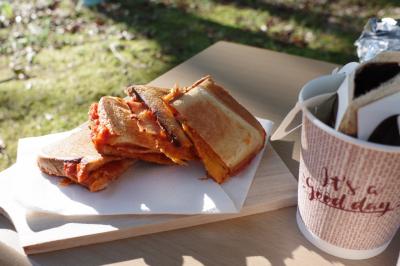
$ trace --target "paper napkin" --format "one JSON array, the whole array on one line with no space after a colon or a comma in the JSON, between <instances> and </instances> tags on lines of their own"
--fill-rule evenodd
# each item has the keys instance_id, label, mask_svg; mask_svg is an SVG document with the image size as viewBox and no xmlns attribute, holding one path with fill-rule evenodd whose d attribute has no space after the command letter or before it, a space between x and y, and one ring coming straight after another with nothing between
<instances>
[{"instance_id":1,"label":"paper napkin","mask_svg":"<svg viewBox=\"0 0 400 266\"><path fill-rule=\"evenodd\" d=\"M239 212L243 205L263 154L264 150L255 157L247 168L221 185L216 183L210 179L204 180L205 170L199 162L192 162L186 166L164 166L141 162L133 166L116 181L111 184L107 189L96 193L91 193L86 189L77 185L59 186L60 178L46 175L41 173L36 164L36 158L38 153L44 146L68 136L72 132L65 132L39 137L20 139L18 147L17 161L15 165L0 174L2 184L0 190L0 207L8 203L17 204L30 212L36 212L51 213L63 215L110 215L133 214L188 214L233 213ZM259 118L269 137L273 126L271 121ZM266 149L268 153L268 145Z\"/></svg>"}]
</instances>

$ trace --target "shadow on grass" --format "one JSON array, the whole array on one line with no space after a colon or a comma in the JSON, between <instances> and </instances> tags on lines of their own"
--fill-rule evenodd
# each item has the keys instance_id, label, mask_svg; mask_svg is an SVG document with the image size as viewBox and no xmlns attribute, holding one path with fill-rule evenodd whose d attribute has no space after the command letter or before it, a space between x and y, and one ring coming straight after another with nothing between
<instances>
[{"instance_id":1,"label":"shadow on grass","mask_svg":"<svg viewBox=\"0 0 400 266\"><path fill-rule=\"evenodd\" d=\"M330 3L320 4L318 7L312 6L306 2L303 8L288 5L277 1L277 3L271 3L266 1L256 0L215 0L215 2L225 3L229 3L239 7L247 7L267 11L272 15L285 20L293 19L297 23L318 31L333 33L338 36L345 38L349 38L356 39L359 35L365 22L366 24L365 18L357 17L357 14L350 15L336 16L329 12L328 7Z\"/></svg>"},{"instance_id":2,"label":"shadow on grass","mask_svg":"<svg viewBox=\"0 0 400 266\"><path fill-rule=\"evenodd\" d=\"M146 38L157 41L162 48L164 53L173 57L174 61L171 62L171 66L181 62L185 60L214 43L221 40L225 40L279 51L332 62L343 63L355 58L353 54L335 52L318 49L312 49L301 44L296 44L268 36L264 33L241 29L230 26L224 25L201 18L182 9L170 6L160 3L155 3L147 1L117 1L121 4L120 8L112 11L99 7L97 11L111 18L116 22L126 24L128 28L134 33L143 35ZM130 15L123 11L130 10Z\"/></svg>"}]
</instances>

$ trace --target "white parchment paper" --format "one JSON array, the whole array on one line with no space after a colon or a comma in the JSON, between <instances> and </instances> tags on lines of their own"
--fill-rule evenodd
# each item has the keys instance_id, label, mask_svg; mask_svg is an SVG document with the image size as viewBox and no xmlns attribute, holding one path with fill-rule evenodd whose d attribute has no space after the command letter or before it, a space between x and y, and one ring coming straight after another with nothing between
<instances>
[{"instance_id":1,"label":"white parchment paper","mask_svg":"<svg viewBox=\"0 0 400 266\"><path fill-rule=\"evenodd\" d=\"M29 212L50 213L62 215L110 215L133 214L179 214L234 213L239 212L243 205L261 159L264 150L255 157L247 168L221 186L210 179L204 181L205 171L200 162L193 162L186 166L163 166L141 162L133 166L116 181L111 184L107 189L96 193L91 193L84 188L77 185L63 186L59 185L60 178L46 175L41 173L36 164L36 157L42 147L67 136L71 132L65 132L40 137L28 138L19 140L17 163L10 168L0 173L1 182L0 191L0 206L10 204L17 204ZM259 119L266 131L268 136L270 136L273 124L270 120ZM268 151L268 144L265 149Z\"/></svg>"}]
</instances>

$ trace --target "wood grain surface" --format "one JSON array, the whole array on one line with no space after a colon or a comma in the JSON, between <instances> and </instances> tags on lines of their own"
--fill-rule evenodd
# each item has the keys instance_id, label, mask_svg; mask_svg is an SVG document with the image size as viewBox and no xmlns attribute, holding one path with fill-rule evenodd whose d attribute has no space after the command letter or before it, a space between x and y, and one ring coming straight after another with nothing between
<instances>
[{"instance_id":1,"label":"wood grain surface","mask_svg":"<svg viewBox=\"0 0 400 266\"><path fill-rule=\"evenodd\" d=\"M345 260L331 256L317 249L304 238L297 228L295 219L296 207L288 207L280 210L204 225L88 246L34 255L26 257L19 244L17 235L12 226L4 217L0 217L0 265L100 265L107 264L130 265L307 265L395 265L399 255L400 237L399 232L386 251L374 258L360 261ZM261 117L266 117L278 123L290 109L297 99L298 91L308 80L330 72L337 65L225 42L219 42L153 81L153 85L171 85L179 81L180 85L188 85L205 74L211 74L217 82L223 85L253 113ZM298 132L283 141L275 141L272 145L295 176L298 172L298 154L299 136Z\"/></svg>"},{"instance_id":2,"label":"wood grain surface","mask_svg":"<svg viewBox=\"0 0 400 266\"><path fill-rule=\"evenodd\" d=\"M264 212L295 205L297 200L297 183L287 168L271 146L267 147L248 194L242 210L238 214L205 215L121 215L80 217L42 214L29 220L27 224L17 229L21 235L20 244L27 254L33 254L104 242L136 236L150 234L198 225L235 218Z\"/></svg>"}]
</instances>

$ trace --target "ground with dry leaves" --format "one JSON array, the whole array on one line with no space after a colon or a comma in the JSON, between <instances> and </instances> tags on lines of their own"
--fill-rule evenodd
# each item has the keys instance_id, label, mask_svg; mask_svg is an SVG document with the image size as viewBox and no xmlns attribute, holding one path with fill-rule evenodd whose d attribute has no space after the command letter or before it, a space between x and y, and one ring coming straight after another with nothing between
<instances>
[{"instance_id":1,"label":"ground with dry leaves","mask_svg":"<svg viewBox=\"0 0 400 266\"><path fill-rule=\"evenodd\" d=\"M67 0L57 1L42 0L30 1L4 1L0 2L0 171L10 165L15 159L17 140L23 137L40 135L70 129L85 121L89 104L104 95L122 95L122 88L131 83L145 83L149 81L217 41L226 40L337 63L342 63L356 59L354 44L369 16L400 16L400 11L395 0L381 1L342 0L338 1L315 0L301 1L287 0L265 1L250 0L236 1L198 0L108 1L104 4L91 8L82 7L78 1Z\"/></svg>"}]
</instances>

